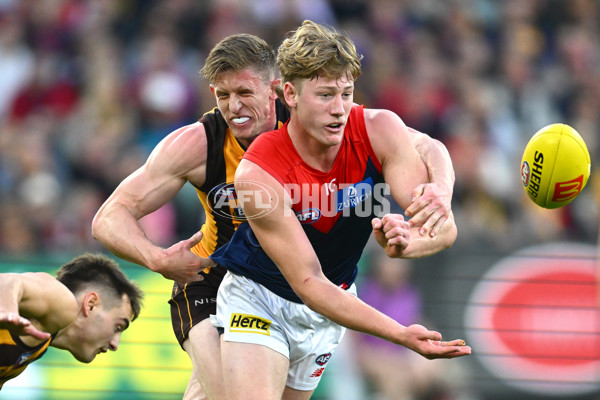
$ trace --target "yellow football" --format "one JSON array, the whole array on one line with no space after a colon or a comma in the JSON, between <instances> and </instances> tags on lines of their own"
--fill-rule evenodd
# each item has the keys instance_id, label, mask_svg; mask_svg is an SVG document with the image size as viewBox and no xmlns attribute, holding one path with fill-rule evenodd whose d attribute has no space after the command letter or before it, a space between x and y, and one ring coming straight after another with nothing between
<instances>
[{"instance_id":1,"label":"yellow football","mask_svg":"<svg viewBox=\"0 0 600 400\"><path fill-rule=\"evenodd\" d=\"M556 123L546 126L535 133L526 146L521 163L521 177L523 186L529 198L541 207L552 209L564 206L576 198L585 186L590 176L591 165L590 156L586 145L582 138L576 130L565 124Z\"/></svg>"}]
</instances>

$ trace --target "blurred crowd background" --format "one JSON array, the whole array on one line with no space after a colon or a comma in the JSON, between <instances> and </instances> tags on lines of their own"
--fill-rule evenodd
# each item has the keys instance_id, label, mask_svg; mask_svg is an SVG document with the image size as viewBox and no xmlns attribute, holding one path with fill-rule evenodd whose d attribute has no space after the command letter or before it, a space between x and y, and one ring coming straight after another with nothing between
<instances>
[{"instance_id":1,"label":"blurred crowd background","mask_svg":"<svg viewBox=\"0 0 600 400\"><path fill-rule=\"evenodd\" d=\"M246 32L258 35L277 48L284 36L306 19L328 24L351 35L363 57L363 74L356 83L355 102L374 108L388 108L398 113L408 125L441 140L451 153L456 174L453 208L460 233L455 250L508 252L529 244L563 240L595 243L598 232L599 180L595 172L600 149L600 2L593 0L171 0L0 0L0 255L16 258L103 250L90 234L90 223L97 209L123 178L143 164L153 147L174 128L193 122L216 105L207 84L198 73L211 46L229 34ZM592 158L592 178L575 203L556 211L543 210L527 199L520 182L520 161L525 144L540 127L560 121L576 128L587 143ZM204 219L193 188L187 186L170 204L144 219L155 242L166 245L194 234ZM408 315L419 315L417 300L407 311ZM408 379L418 385L418 377Z\"/></svg>"},{"instance_id":2,"label":"blurred crowd background","mask_svg":"<svg viewBox=\"0 0 600 400\"><path fill-rule=\"evenodd\" d=\"M285 34L305 19L326 23L350 34L364 58L364 72L357 82L356 101L369 107L394 109L407 124L444 142L450 151L456 172L454 210L460 231L458 245L508 249L525 243L564 237L590 239L597 230L596 184L592 181L573 207L550 213L530 205L520 185L520 161L524 145L537 130L550 123L565 122L576 128L586 140L593 160L597 160L600 98L600 6L595 0L476 0L370 0L172 0L168 1L0 0L0 252L13 255L61 251L71 253L100 247L90 236L90 222L98 207L124 177L142 164L156 143L174 128L194 121L216 104L205 81L198 74L208 51L217 41L234 32L256 33L277 48ZM155 240L166 244L196 231L203 217L190 189L146 222L159 225Z\"/></svg>"}]
</instances>

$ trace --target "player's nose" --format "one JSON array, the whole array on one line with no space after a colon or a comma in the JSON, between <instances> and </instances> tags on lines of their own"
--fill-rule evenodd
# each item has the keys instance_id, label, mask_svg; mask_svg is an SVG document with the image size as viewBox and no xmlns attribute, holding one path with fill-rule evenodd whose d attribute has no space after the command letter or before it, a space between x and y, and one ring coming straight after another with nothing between
<instances>
[{"instance_id":1,"label":"player's nose","mask_svg":"<svg viewBox=\"0 0 600 400\"><path fill-rule=\"evenodd\" d=\"M243 104L240 97L236 95L231 95L229 101L229 108L232 113L236 114L242 109L243 105Z\"/></svg>"}]
</instances>

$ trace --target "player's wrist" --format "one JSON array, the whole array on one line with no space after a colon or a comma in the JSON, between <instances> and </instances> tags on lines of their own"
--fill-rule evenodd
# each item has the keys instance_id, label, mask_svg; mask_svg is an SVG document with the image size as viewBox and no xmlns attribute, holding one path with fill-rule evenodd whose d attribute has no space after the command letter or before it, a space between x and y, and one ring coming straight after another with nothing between
<instances>
[{"instance_id":1,"label":"player's wrist","mask_svg":"<svg viewBox=\"0 0 600 400\"><path fill-rule=\"evenodd\" d=\"M144 266L150 270L157 273L161 273L165 272L167 263L165 261L169 259L168 253L166 249L158 248L153 248L145 253L146 255L142 264Z\"/></svg>"}]
</instances>

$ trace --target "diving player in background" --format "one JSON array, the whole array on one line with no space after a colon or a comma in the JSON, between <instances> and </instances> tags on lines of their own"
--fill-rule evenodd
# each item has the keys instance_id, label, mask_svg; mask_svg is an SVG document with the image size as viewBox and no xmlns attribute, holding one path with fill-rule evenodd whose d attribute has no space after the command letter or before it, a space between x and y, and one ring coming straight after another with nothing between
<instances>
[{"instance_id":1,"label":"diving player in background","mask_svg":"<svg viewBox=\"0 0 600 400\"><path fill-rule=\"evenodd\" d=\"M46 273L0 273L0 389L6 381L19 375L27 366L41 357L50 346L68 351L80 362L89 363L100 353L117 350L122 333L140 313L142 294L138 287L126 277L114 261L102 255L85 254L75 258L61 267L57 273L56 278Z\"/></svg>"}]
</instances>

